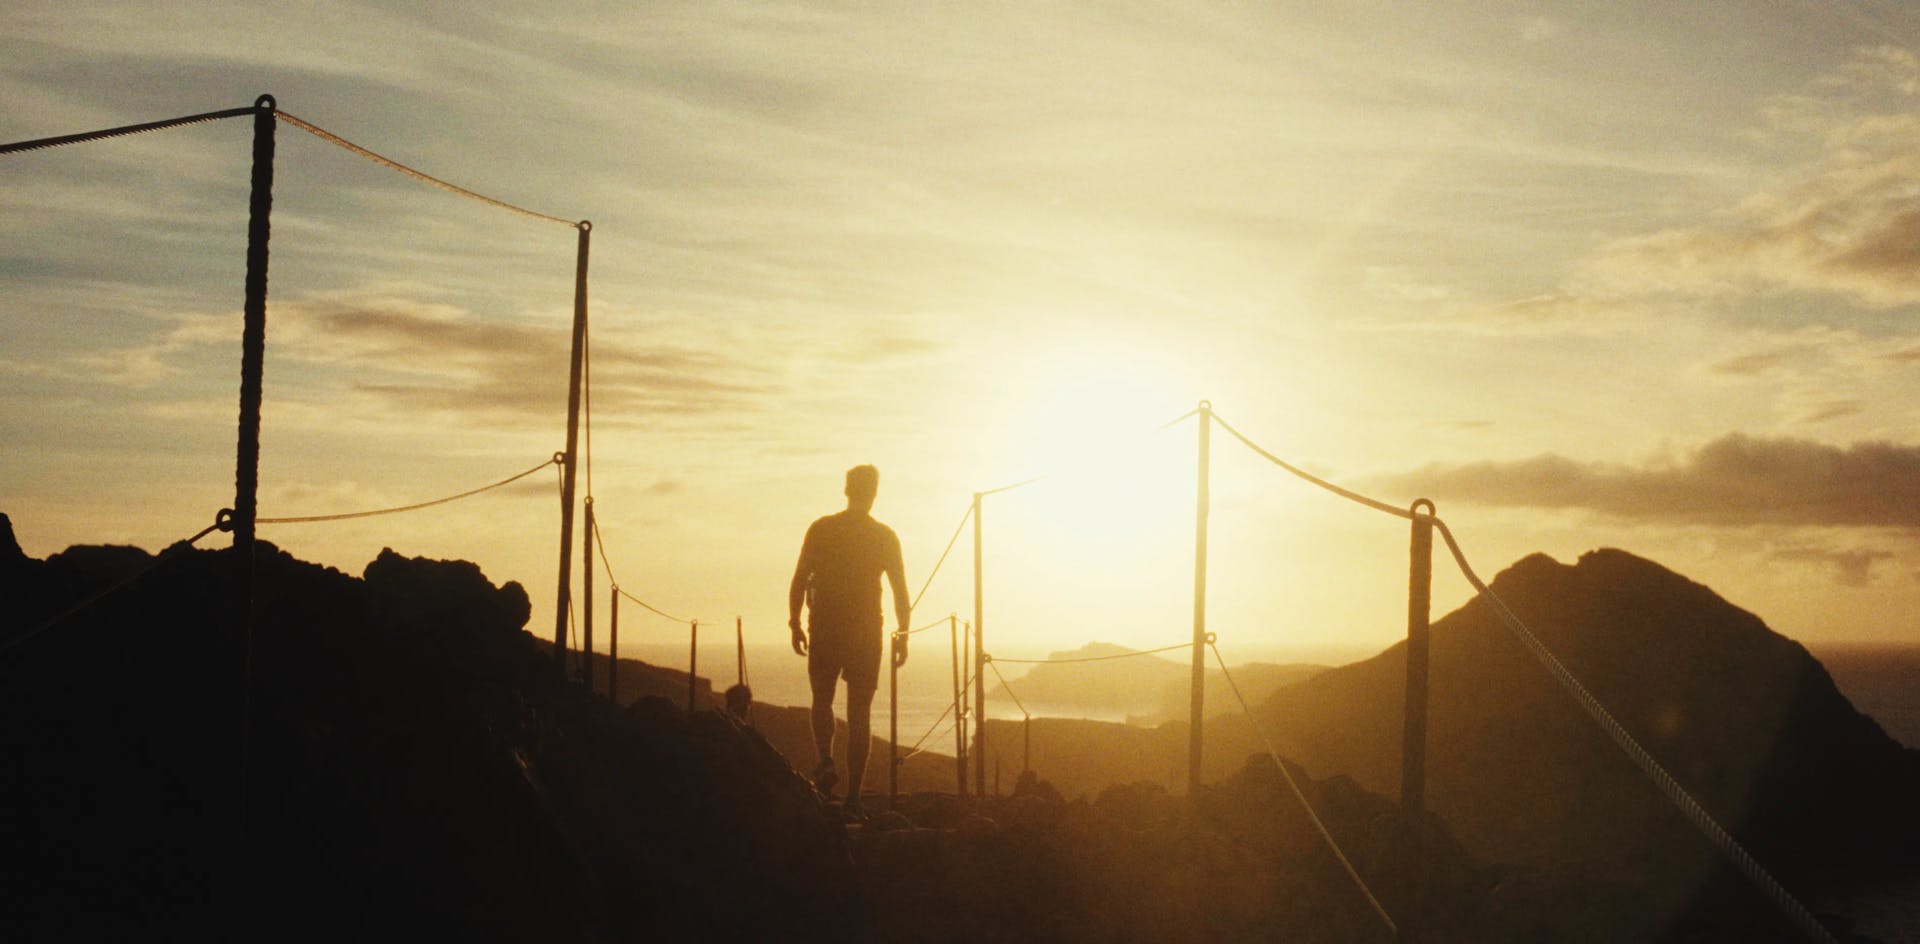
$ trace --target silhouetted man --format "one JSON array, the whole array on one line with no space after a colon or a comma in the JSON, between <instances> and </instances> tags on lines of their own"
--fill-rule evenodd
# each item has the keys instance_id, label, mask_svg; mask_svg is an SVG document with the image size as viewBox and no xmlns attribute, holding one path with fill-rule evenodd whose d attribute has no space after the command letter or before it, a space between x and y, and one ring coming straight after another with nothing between
<instances>
[{"instance_id":1,"label":"silhouetted man","mask_svg":"<svg viewBox=\"0 0 1920 944\"><path fill-rule=\"evenodd\" d=\"M870 709L877 687L881 656L883 618L880 603L880 578L884 573L891 592L899 633L894 654L896 667L907 660L906 630L910 617L900 546L895 532L869 515L877 492L878 472L869 464L847 470L845 482L847 510L818 519L808 528L790 587L789 606L794 652L807 656L812 696L812 732L820 760L813 774L814 782L829 798L838 779L832 757L834 729L833 700L839 678L847 682L847 722L849 727L847 800L842 808L849 819L861 819L860 788L870 744ZM808 630L803 630L800 618L803 603L810 609Z\"/></svg>"}]
</instances>

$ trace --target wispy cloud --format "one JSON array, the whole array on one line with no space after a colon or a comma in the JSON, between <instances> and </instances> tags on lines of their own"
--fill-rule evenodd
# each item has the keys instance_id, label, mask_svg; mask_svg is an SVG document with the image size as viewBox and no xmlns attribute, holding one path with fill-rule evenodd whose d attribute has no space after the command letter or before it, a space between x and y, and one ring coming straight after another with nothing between
<instances>
[{"instance_id":1,"label":"wispy cloud","mask_svg":"<svg viewBox=\"0 0 1920 944\"><path fill-rule=\"evenodd\" d=\"M1384 489L1488 506L1552 509L1582 509L1630 519L1729 526L1774 525L1920 528L1920 446L1866 441L1842 447L1797 439L1771 439L1732 434L1705 444L1684 458L1636 466L1580 461L1550 454L1522 460L1432 466L1380 482Z\"/></svg>"},{"instance_id":2,"label":"wispy cloud","mask_svg":"<svg viewBox=\"0 0 1920 944\"><path fill-rule=\"evenodd\" d=\"M1793 546L1774 549L1769 554L1770 558L1791 563L1808 563L1829 568L1835 582L1844 587L1862 587L1871 583L1875 565L1880 562L1897 559L1899 555L1885 550L1866 548L1835 548L1811 546Z\"/></svg>"},{"instance_id":3,"label":"wispy cloud","mask_svg":"<svg viewBox=\"0 0 1920 944\"><path fill-rule=\"evenodd\" d=\"M485 319L454 309L378 297L296 303L277 312L291 356L352 376L350 388L401 408L509 420L551 417L564 407L571 336L560 326ZM638 417L709 414L748 409L777 388L754 373L748 358L615 334L593 339L591 366L592 404L597 422L624 425Z\"/></svg>"},{"instance_id":4,"label":"wispy cloud","mask_svg":"<svg viewBox=\"0 0 1920 944\"><path fill-rule=\"evenodd\" d=\"M1714 297L1770 291L1802 291L1838 295L1868 306L1882 308L1920 303L1920 130L1914 107L1920 100L1920 63L1912 52L1894 46L1859 50L1851 61L1818 81L1810 92L1774 99L1766 113L1775 135L1816 142L1823 152L1818 159L1775 187L1751 195L1714 224L1669 228L1616 241L1601 249L1594 271L1615 287Z\"/></svg>"}]
</instances>

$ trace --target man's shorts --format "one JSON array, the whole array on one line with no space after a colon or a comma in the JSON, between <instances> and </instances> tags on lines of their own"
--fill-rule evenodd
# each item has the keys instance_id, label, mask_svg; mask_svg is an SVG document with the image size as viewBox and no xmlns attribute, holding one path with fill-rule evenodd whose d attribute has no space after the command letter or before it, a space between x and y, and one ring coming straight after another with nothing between
<instances>
[{"instance_id":1,"label":"man's shorts","mask_svg":"<svg viewBox=\"0 0 1920 944\"><path fill-rule=\"evenodd\" d=\"M810 626L808 669L811 683L816 690L830 688L840 678L845 678L849 689L871 692L877 689L881 657L881 629L879 625L855 628L815 623Z\"/></svg>"}]
</instances>

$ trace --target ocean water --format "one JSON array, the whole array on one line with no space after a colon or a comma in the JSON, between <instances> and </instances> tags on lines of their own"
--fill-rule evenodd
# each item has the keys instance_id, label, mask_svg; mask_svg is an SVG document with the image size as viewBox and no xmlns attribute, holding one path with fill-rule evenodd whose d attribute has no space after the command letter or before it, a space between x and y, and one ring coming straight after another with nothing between
<instances>
[{"instance_id":1,"label":"ocean water","mask_svg":"<svg viewBox=\"0 0 1920 944\"><path fill-rule=\"evenodd\" d=\"M1879 644L1841 644L1809 647L1813 655L1823 663L1841 691L1857 709L1871 716L1893 737L1908 747L1920 748L1920 646Z\"/></svg>"},{"instance_id":2,"label":"ocean water","mask_svg":"<svg viewBox=\"0 0 1920 944\"><path fill-rule=\"evenodd\" d=\"M1909 747L1920 748L1920 646L1839 644L1809 647L1855 707L1874 718L1893 737ZM936 726L950 724L953 671L949 641L937 632L919 635L898 678L899 726L903 743L912 744ZM805 706L811 702L804 661L787 647L755 643L747 645L747 677L757 700L776 705ZM699 649L697 671L723 689L738 679L736 651L731 632L721 632L711 641L703 639ZM690 657L685 639L675 642L651 641L621 645L621 656L684 670ZM884 665L873 718L877 733L885 734L889 701L889 677ZM987 716L997 719L1018 719L1022 712L1008 700L988 698ZM1088 717L1086 711L1037 703L1026 706L1037 716ZM951 732L932 738L952 750ZM998 680L988 673L990 694ZM1122 716L1095 718L1120 723ZM1008 676L1017 682L1019 675L1008 669Z\"/></svg>"},{"instance_id":3,"label":"ocean water","mask_svg":"<svg viewBox=\"0 0 1920 944\"><path fill-rule=\"evenodd\" d=\"M953 668L948 641L943 635L936 645L923 645L937 634L928 633L917 639L898 678L899 729L902 744L912 745L926 734L934 749L949 753L953 750L953 734L944 728L952 721ZM812 702L804 658L793 653L790 647L749 644L746 655L746 678L757 701L773 705L806 706ZM696 673L712 680L719 689L735 684L740 675L731 632L724 633L719 641L699 645ZM652 642L621 646L621 656L684 671L689 661L689 648L684 640L676 644ZM884 664L874 706L874 731L883 738L888 730L889 674ZM1010 703L989 699L987 709L990 718L1019 718L1021 713ZM844 686L837 701L837 713L844 713ZM994 686L989 672L989 692Z\"/></svg>"}]
</instances>

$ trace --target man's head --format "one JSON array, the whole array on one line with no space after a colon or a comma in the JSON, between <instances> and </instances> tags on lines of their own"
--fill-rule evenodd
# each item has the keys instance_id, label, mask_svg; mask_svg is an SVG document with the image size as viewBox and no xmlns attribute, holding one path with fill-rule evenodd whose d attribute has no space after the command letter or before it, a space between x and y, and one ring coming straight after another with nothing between
<instances>
[{"instance_id":1,"label":"man's head","mask_svg":"<svg viewBox=\"0 0 1920 944\"><path fill-rule=\"evenodd\" d=\"M848 508L862 512L870 511L877 493L879 474L875 466L864 464L847 469L845 480L845 494L848 500Z\"/></svg>"}]
</instances>

